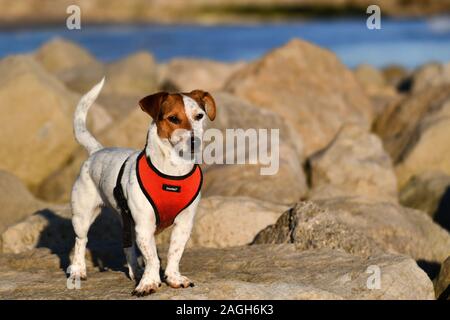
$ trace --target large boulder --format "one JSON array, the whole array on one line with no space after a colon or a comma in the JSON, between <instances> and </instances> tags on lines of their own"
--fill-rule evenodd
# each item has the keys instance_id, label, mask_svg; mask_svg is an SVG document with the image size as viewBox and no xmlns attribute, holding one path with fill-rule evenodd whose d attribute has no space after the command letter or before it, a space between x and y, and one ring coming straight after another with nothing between
<instances>
[{"instance_id":1,"label":"large boulder","mask_svg":"<svg viewBox=\"0 0 450 320\"><path fill-rule=\"evenodd\" d=\"M29 187L34 190L48 175L63 165L75 149L77 145L73 137L72 122L73 111L80 97L69 91L54 77L48 73L31 57L19 55L5 58L0 61L0 71L2 75L0 82L0 117L1 121L0 136L0 168L13 173L17 176ZM100 106L94 106L92 112L90 127L97 132L110 124L110 118Z\"/></svg>"},{"instance_id":2,"label":"large boulder","mask_svg":"<svg viewBox=\"0 0 450 320\"><path fill-rule=\"evenodd\" d=\"M57 253L68 253L73 248L75 236L71 220L72 213L69 205L56 205L46 204L40 206L39 210L33 213L27 218L15 224L8 227L1 235L1 248L0 252L7 253L20 253L37 248L48 248ZM122 241L122 232L120 216L105 208L91 227L89 235L89 246L112 246L120 249Z\"/></svg>"},{"instance_id":3,"label":"large boulder","mask_svg":"<svg viewBox=\"0 0 450 320\"><path fill-rule=\"evenodd\" d=\"M356 125L346 125L340 130L335 138L327 147L310 157L308 162L310 171L311 192L310 198L315 199L345 196L362 196L375 199L393 201L397 201L397 183L390 156L384 151L381 140L375 135Z\"/></svg>"},{"instance_id":4,"label":"large boulder","mask_svg":"<svg viewBox=\"0 0 450 320\"><path fill-rule=\"evenodd\" d=\"M0 234L9 226L18 222L26 217L43 205L43 203L35 198L18 178L6 171L0 170L0 201L1 205L0 214Z\"/></svg>"},{"instance_id":5,"label":"large boulder","mask_svg":"<svg viewBox=\"0 0 450 320\"><path fill-rule=\"evenodd\" d=\"M427 88L445 85L450 85L450 62L445 64L435 63L429 63L424 65L419 68L410 76L411 90L414 92L419 92Z\"/></svg>"},{"instance_id":6,"label":"large boulder","mask_svg":"<svg viewBox=\"0 0 450 320\"><path fill-rule=\"evenodd\" d=\"M74 91L84 94L104 76L106 71L104 65L95 59L87 50L75 43L62 38L55 38L43 44L34 54L34 58L43 65L46 70L53 74L69 88Z\"/></svg>"},{"instance_id":7,"label":"large boulder","mask_svg":"<svg viewBox=\"0 0 450 320\"><path fill-rule=\"evenodd\" d=\"M386 83L398 89L402 89L401 88L402 83L404 83L409 74L407 69L404 67L400 65L388 65L382 69L382 73Z\"/></svg>"},{"instance_id":8,"label":"large boulder","mask_svg":"<svg viewBox=\"0 0 450 320\"><path fill-rule=\"evenodd\" d=\"M293 244L287 245L268 245L237 247L222 249L188 249L184 254L181 263L181 271L195 282L196 287L182 290L175 290L163 285L157 292L145 299L346 299L434 299L433 284L412 259L404 256L392 255L377 255L368 259L353 256L340 251L320 250L302 252L296 249ZM80 290L68 290L66 276L60 266L62 256L51 255L48 251L42 249L27 252L19 255L7 254L0 256L1 299L137 299L129 294L135 286L119 268L100 272L89 259L88 268L88 280L81 282ZM165 251L160 253L165 266Z\"/></svg>"},{"instance_id":9,"label":"large boulder","mask_svg":"<svg viewBox=\"0 0 450 320\"><path fill-rule=\"evenodd\" d=\"M385 148L393 159L398 180L399 186L403 187L412 176L431 170L438 170L450 175L450 146L448 139L450 132L450 85L438 87L432 87L414 94L404 99L399 103L390 105L377 120L374 127L375 132L382 138Z\"/></svg>"},{"instance_id":10,"label":"large boulder","mask_svg":"<svg viewBox=\"0 0 450 320\"><path fill-rule=\"evenodd\" d=\"M372 103L376 115L380 114L391 102L399 98L399 95L395 87L391 85L389 85L381 71L368 64L360 64L354 71L355 76L370 99Z\"/></svg>"},{"instance_id":11,"label":"large boulder","mask_svg":"<svg viewBox=\"0 0 450 320\"><path fill-rule=\"evenodd\" d=\"M421 174L412 177L400 192L399 197L400 203L405 206L424 211L439 224L448 230L450 230L450 176L441 172L435 171L426 171Z\"/></svg>"},{"instance_id":12,"label":"large boulder","mask_svg":"<svg viewBox=\"0 0 450 320\"><path fill-rule=\"evenodd\" d=\"M98 64L98 61L86 50L77 44L62 38L55 38L47 42L36 51L33 56L49 72L53 74L60 74L66 71L81 67L90 66Z\"/></svg>"},{"instance_id":13,"label":"large boulder","mask_svg":"<svg viewBox=\"0 0 450 320\"><path fill-rule=\"evenodd\" d=\"M326 146L332 139L343 123L348 122L356 122L369 127L373 112L371 103L351 71L345 67L333 53L304 41L296 39L281 47L270 52L263 57L243 67L230 77L225 87L229 91L252 102L256 105L277 112L284 117L287 121L297 132L305 144L305 154L309 155Z\"/></svg>"},{"instance_id":14,"label":"large boulder","mask_svg":"<svg viewBox=\"0 0 450 320\"><path fill-rule=\"evenodd\" d=\"M240 62L236 63L225 63L203 59L194 59L178 58L161 65L159 68L160 87L176 91L181 91L188 92L195 89L201 89L207 91L221 90L225 82L229 77L233 73L243 66L245 64Z\"/></svg>"},{"instance_id":15,"label":"large boulder","mask_svg":"<svg viewBox=\"0 0 450 320\"><path fill-rule=\"evenodd\" d=\"M192 233L187 245L189 247L207 247L216 248L236 246L249 244L259 232L268 226L275 223L280 216L289 207L282 205L274 204L270 202L257 200L245 197L231 197L213 196L211 197L202 198L198 208ZM157 243L161 245L168 245L172 228L170 228L157 236Z\"/></svg>"},{"instance_id":16,"label":"large boulder","mask_svg":"<svg viewBox=\"0 0 450 320\"><path fill-rule=\"evenodd\" d=\"M274 129L279 131L279 158L273 157L273 164L279 161L278 171L268 175L261 175L261 169L270 167L259 158L257 164L249 164L247 159L245 164L215 164L205 167L203 194L208 195L245 196L285 204L292 204L305 195L307 191L306 178L301 165L301 158L296 151L295 144L301 144L301 141L296 141L294 136L282 117L267 110L262 110L238 98L227 93L217 92L213 94L218 106L216 120L210 123L210 127L220 130L226 141L226 131L232 129L255 130L262 129L267 129L266 137ZM235 140L231 149L236 153L240 153L237 140ZM230 150L225 146L223 160ZM246 144L247 154L250 149L250 144ZM270 150L275 156L275 150ZM261 135L257 140L260 141ZM226 143L231 142L227 139Z\"/></svg>"},{"instance_id":17,"label":"large boulder","mask_svg":"<svg viewBox=\"0 0 450 320\"><path fill-rule=\"evenodd\" d=\"M254 244L273 243L298 243L302 250L322 248L341 249L353 254L366 257L382 251L393 253L407 254L417 260L424 260L428 262L441 262L447 257L450 250L450 236L448 232L436 224L424 213L416 210L405 208L393 203L385 202L374 202L356 198L337 198L310 202L301 202L281 216L275 225L269 227L259 233L254 240Z\"/></svg>"},{"instance_id":18,"label":"large boulder","mask_svg":"<svg viewBox=\"0 0 450 320\"><path fill-rule=\"evenodd\" d=\"M157 91L158 87L157 76L157 69L155 61L152 55L144 51L135 53L115 62L108 64L106 68L106 79L105 86L99 97L99 102L106 106L115 119L120 119L138 105L138 101L142 98Z\"/></svg>"}]
</instances>

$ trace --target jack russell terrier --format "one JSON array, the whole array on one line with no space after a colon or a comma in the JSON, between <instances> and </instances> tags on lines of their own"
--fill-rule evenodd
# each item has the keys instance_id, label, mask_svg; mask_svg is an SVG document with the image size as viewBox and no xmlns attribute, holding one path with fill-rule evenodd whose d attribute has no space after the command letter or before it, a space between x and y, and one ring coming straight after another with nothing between
<instances>
[{"instance_id":1,"label":"jack russell terrier","mask_svg":"<svg viewBox=\"0 0 450 320\"><path fill-rule=\"evenodd\" d=\"M140 108L154 119L149 126L145 148L141 151L123 148L104 148L86 128L86 118L89 109L99 94L104 84L104 79L80 99L74 115L74 131L76 140L87 149L89 156L82 166L78 177L72 189L71 202L73 215L72 221L76 236L74 252L68 276L73 279L86 279L85 253L89 228L100 212L102 206L107 206L122 214L124 237L124 250L131 280L136 280L140 275L135 247L136 243L144 259L145 269L139 282L132 294L142 296L153 293L161 286L160 271L160 263L155 242L155 234L173 224L165 272L165 282L173 288L185 288L193 286L193 282L179 273L179 263L190 235L201 193L202 174L200 168L191 157L174 156L174 150L178 148L189 154L194 152L193 144L201 145L205 115L213 121L216 114L216 103L209 93L199 90L195 90L188 93L171 93L161 92L148 96L139 101Z\"/></svg>"}]
</instances>

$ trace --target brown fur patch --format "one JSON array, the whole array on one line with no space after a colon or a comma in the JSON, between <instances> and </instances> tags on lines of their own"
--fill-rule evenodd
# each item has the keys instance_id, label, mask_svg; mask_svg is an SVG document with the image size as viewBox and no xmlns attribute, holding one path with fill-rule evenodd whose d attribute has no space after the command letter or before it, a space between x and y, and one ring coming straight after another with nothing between
<instances>
[{"instance_id":1,"label":"brown fur patch","mask_svg":"<svg viewBox=\"0 0 450 320\"><path fill-rule=\"evenodd\" d=\"M162 138L170 138L173 132L178 129L192 130L191 124L186 114L182 95L177 93L173 94L169 94L164 92L160 92L143 98L139 103L143 111L147 112L154 120L156 122L158 135ZM170 117L176 117L180 123L174 123L169 120Z\"/></svg>"}]
</instances>

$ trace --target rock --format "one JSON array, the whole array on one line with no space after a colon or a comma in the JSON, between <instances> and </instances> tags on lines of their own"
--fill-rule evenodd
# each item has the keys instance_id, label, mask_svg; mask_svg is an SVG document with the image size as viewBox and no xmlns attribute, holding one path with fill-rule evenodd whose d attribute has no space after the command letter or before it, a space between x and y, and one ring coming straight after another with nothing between
<instances>
[{"instance_id":1,"label":"rock","mask_svg":"<svg viewBox=\"0 0 450 320\"><path fill-rule=\"evenodd\" d=\"M207 91L211 91L220 90L229 76L243 66L244 62L230 63L224 63L203 59L189 59L177 58L179 59L174 59L165 64L161 65L159 69L160 85L161 87L170 89L170 91L180 91L188 92L195 89L201 89Z\"/></svg>"},{"instance_id":2,"label":"rock","mask_svg":"<svg viewBox=\"0 0 450 320\"><path fill-rule=\"evenodd\" d=\"M256 164L240 164L226 165L215 164L204 168L204 184L202 192L207 196L215 195L232 196L246 196L282 204L291 204L297 201L307 193L306 179L301 164L301 157L296 153L295 143L301 144L301 141L296 141L290 129L282 118L276 114L267 110L262 110L238 98L226 93L216 92L213 95L218 106L216 120L209 124L211 128L220 129L226 140L226 130L238 128L243 129L279 129L279 167L277 173L270 175L261 175L261 168L266 168L270 165L263 165L261 160ZM234 142L234 153L239 152ZM266 136L271 133L267 131ZM246 144L247 149L251 148Z\"/></svg>"},{"instance_id":3,"label":"rock","mask_svg":"<svg viewBox=\"0 0 450 320\"><path fill-rule=\"evenodd\" d=\"M354 72L357 80L362 84L363 88L382 87L386 86L386 82L384 76L381 71L368 64L362 64L357 66Z\"/></svg>"},{"instance_id":4,"label":"rock","mask_svg":"<svg viewBox=\"0 0 450 320\"><path fill-rule=\"evenodd\" d=\"M48 74L32 58L24 56L11 56L0 61L0 71L2 75L0 82L0 117L2 121L0 140L2 147L0 151L0 168L11 172L18 176L28 187L36 188L46 176L65 162L76 146L71 127L71 120L69 116L73 101L68 95L64 87L54 78Z\"/></svg>"},{"instance_id":5,"label":"rock","mask_svg":"<svg viewBox=\"0 0 450 320\"><path fill-rule=\"evenodd\" d=\"M239 247L223 249L187 249L181 262L181 269L184 274L192 279L196 285L193 289L173 290L165 284L154 294L144 299L307 299L434 299L433 284L413 260L404 256L390 255L377 255L368 259L362 259L339 251L327 250L320 250L301 252L292 245L266 245ZM129 280L120 268L101 272L88 263L88 280L81 282L80 290L67 290L65 273L58 267L59 257L51 254L43 248L18 255L0 255L0 299L137 299L130 295L135 283ZM373 268L379 268L381 276L379 289L369 289L368 284L372 284ZM161 253L165 266L165 252Z\"/></svg>"},{"instance_id":6,"label":"rock","mask_svg":"<svg viewBox=\"0 0 450 320\"><path fill-rule=\"evenodd\" d=\"M0 170L0 202L2 206L0 213L0 234L9 226L21 220L29 215L40 207L43 204L33 196L19 179L13 175L5 171Z\"/></svg>"},{"instance_id":7,"label":"rock","mask_svg":"<svg viewBox=\"0 0 450 320\"><path fill-rule=\"evenodd\" d=\"M0 71L2 75L0 82L0 118L2 122L0 140L2 147L0 151L0 168L15 174L34 192L45 178L65 164L77 146L73 136L72 119L75 107L80 97L67 89L53 76L49 74L37 63L31 57L19 55L5 58L0 61ZM92 131L99 132L111 123L111 119L99 104L92 107L92 113L88 124Z\"/></svg>"},{"instance_id":8,"label":"rock","mask_svg":"<svg viewBox=\"0 0 450 320\"><path fill-rule=\"evenodd\" d=\"M404 66L396 65L390 65L382 69L382 73L386 83L398 89L407 77L408 75L408 70L403 67Z\"/></svg>"},{"instance_id":9,"label":"rock","mask_svg":"<svg viewBox=\"0 0 450 320\"><path fill-rule=\"evenodd\" d=\"M418 92L427 88L445 85L450 85L450 62L446 64L432 63L426 64L416 70L411 76L411 88L412 92Z\"/></svg>"},{"instance_id":10,"label":"rock","mask_svg":"<svg viewBox=\"0 0 450 320\"><path fill-rule=\"evenodd\" d=\"M89 90L102 79L106 72L105 67L102 63L96 60L87 50L75 43L62 38L56 38L47 42L36 51L33 56L36 60L41 63L46 70L54 75L70 89L81 94L85 94Z\"/></svg>"},{"instance_id":11,"label":"rock","mask_svg":"<svg viewBox=\"0 0 450 320\"><path fill-rule=\"evenodd\" d=\"M360 198L336 198L311 202L301 202L281 216L275 225L268 227L257 235L253 243L257 244L268 243L297 243L302 250L326 248L341 249L356 255L366 257L382 251L393 253L406 254L417 260L424 260L428 262L441 262L447 257L450 250L450 234L435 223L425 214L419 211L402 207L394 203L382 202L373 202Z\"/></svg>"},{"instance_id":12,"label":"rock","mask_svg":"<svg viewBox=\"0 0 450 320\"><path fill-rule=\"evenodd\" d=\"M142 98L158 90L157 75L157 68L153 56L147 52L141 51L128 56L125 58L109 64L106 69L106 79L105 86L99 97L99 102L106 106L115 119L120 119L134 108L138 106L138 101Z\"/></svg>"},{"instance_id":13,"label":"rock","mask_svg":"<svg viewBox=\"0 0 450 320\"><path fill-rule=\"evenodd\" d=\"M66 71L82 67L91 66L99 64L91 54L79 45L75 43L62 38L55 38L47 42L36 51L33 56L48 72L56 75Z\"/></svg>"},{"instance_id":14,"label":"rock","mask_svg":"<svg viewBox=\"0 0 450 320\"><path fill-rule=\"evenodd\" d=\"M106 72L106 67L102 64L98 62L82 66L75 67L71 69L62 71L56 75L69 89L79 93L83 95L86 93L105 76ZM109 108L106 110L110 111L108 104L104 104ZM110 79L108 77L107 81Z\"/></svg>"},{"instance_id":15,"label":"rock","mask_svg":"<svg viewBox=\"0 0 450 320\"><path fill-rule=\"evenodd\" d=\"M107 80L105 84L105 93L111 93L128 96L137 96L142 97L154 92L156 88L157 75L156 66L153 56L147 52L141 51L128 56L125 58L112 63L107 66Z\"/></svg>"},{"instance_id":16,"label":"rock","mask_svg":"<svg viewBox=\"0 0 450 320\"><path fill-rule=\"evenodd\" d=\"M450 86L432 87L407 97L397 104L392 104L377 120L374 126L375 132L382 138L384 146L393 160L400 188L402 188L412 176L420 174L425 171L435 170L450 174L450 146L448 142L450 123Z\"/></svg>"},{"instance_id":17,"label":"rock","mask_svg":"<svg viewBox=\"0 0 450 320\"><path fill-rule=\"evenodd\" d=\"M412 177L400 192L400 203L405 206L424 211L439 224L448 230L450 230L450 176L436 171L426 171L421 174Z\"/></svg>"},{"instance_id":18,"label":"rock","mask_svg":"<svg viewBox=\"0 0 450 320\"><path fill-rule=\"evenodd\" d=\"M355 76L362 86L365 92L371 100L375 114L377 115L381 113L386 107L390 103L394 100L398 99L398 95L399 96L395 87L388 84L385 79L383 73L377 69L367 64L362 64L357 67L354 71Z\"/></svg>"},{"instance_id":19,"label":"rock","mask_svg":"<svg viewBox=\"0 0 450 320\"><path fill-rule=\"evenodd\" d=\"M438 277L436 281L435 288L436 297L443 300L444 299L449 300L450 298L450 255L442 264L440 272Z\"/></svg>"},{"instance_id":20,"label":"rock","mask_svg":"<svg viewBox=\"0 0 450 320\"><path fill-rule=\"evenodd\" d=\"M345 125L338 133L334 140L324 149L315 154L309 159L311 190L310 198L315 199L345 196L364 196L368 198L391 201L397 201L397 181L389 155L384 151L381 140L375 135L356 125Z\"/></svg>"},{"instance_id":21,"label":"rock","mask_svg":"<svg viewBox=\"0 0 450 320\"><path fill-rule=\"evenodd\" d=\"M344 66L333 53L304 41L296 39L281 47L270 52L260 59L250 63L239 70L226 82L225 89L252 102L256 105L277 112L284 117L300 136L305 145L304 151L307 156L324 147L330 142L343 123L350 122L355 122L368 127L371 121L373 110L370 102L351 71Z\"/></svg>"},{"instance_id":22,"label":"rock","mask_svg":"<svg viewBox=\"0 0 450 320\"><path fill-rule=\"evenodd\" d=\"M2 247L0 251L4 253L21 253L36 248L44 247L49 248L54 252L68 252L73 248L75 236L72 225L71 218L71 210L69 205L51 205L47 204L45 207L41 205L40 209L30 216L22 221L6 229L1 235L1 241ZM104 209L91 227L89 235L89 246L109 245L116 246L120 251L122 240L121 218L110 210Z\"/></svg>"},{"instance_id":23,"label":"rock","mask_svg":"<svg viewBox=\"0 0 450 320\"><path fill-rule=\"evenodd\" d=\"M188 243L188 247L205 247L218 248L236 246L249 244L257 234L259 232L268 226L275 223L281 214L289 207L244 197L228 197L214 196L210 197L202 198L198 208L192 233ZM168 245L170 238L171 229L170 228L157 237L157 243Z\"/></svg>"}]
</instances>

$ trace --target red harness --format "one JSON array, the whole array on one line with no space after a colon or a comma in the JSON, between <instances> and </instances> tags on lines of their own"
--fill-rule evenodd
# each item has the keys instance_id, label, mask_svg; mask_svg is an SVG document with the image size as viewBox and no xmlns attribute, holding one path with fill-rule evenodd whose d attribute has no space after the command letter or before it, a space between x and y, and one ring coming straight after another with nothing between
<instances>
[{"instance_id":1,"label":"red harness","mask_svg":"<svg viewBox=\"0 0 450 320\"><path fill-rule=\"evenodd\" d=\"M152 206L155 213L157 225L157 232L161 231L173 224L174 221L178 214L186 208L195 200L199 193L202 185L202 172L199 165L195 164L192 171L182 176L170 176L161 172L152 164L150 159L146 156L144 150L138 157L137 162L136 171L139 184L141 189Z\"/></svg>"}]
</instances>

